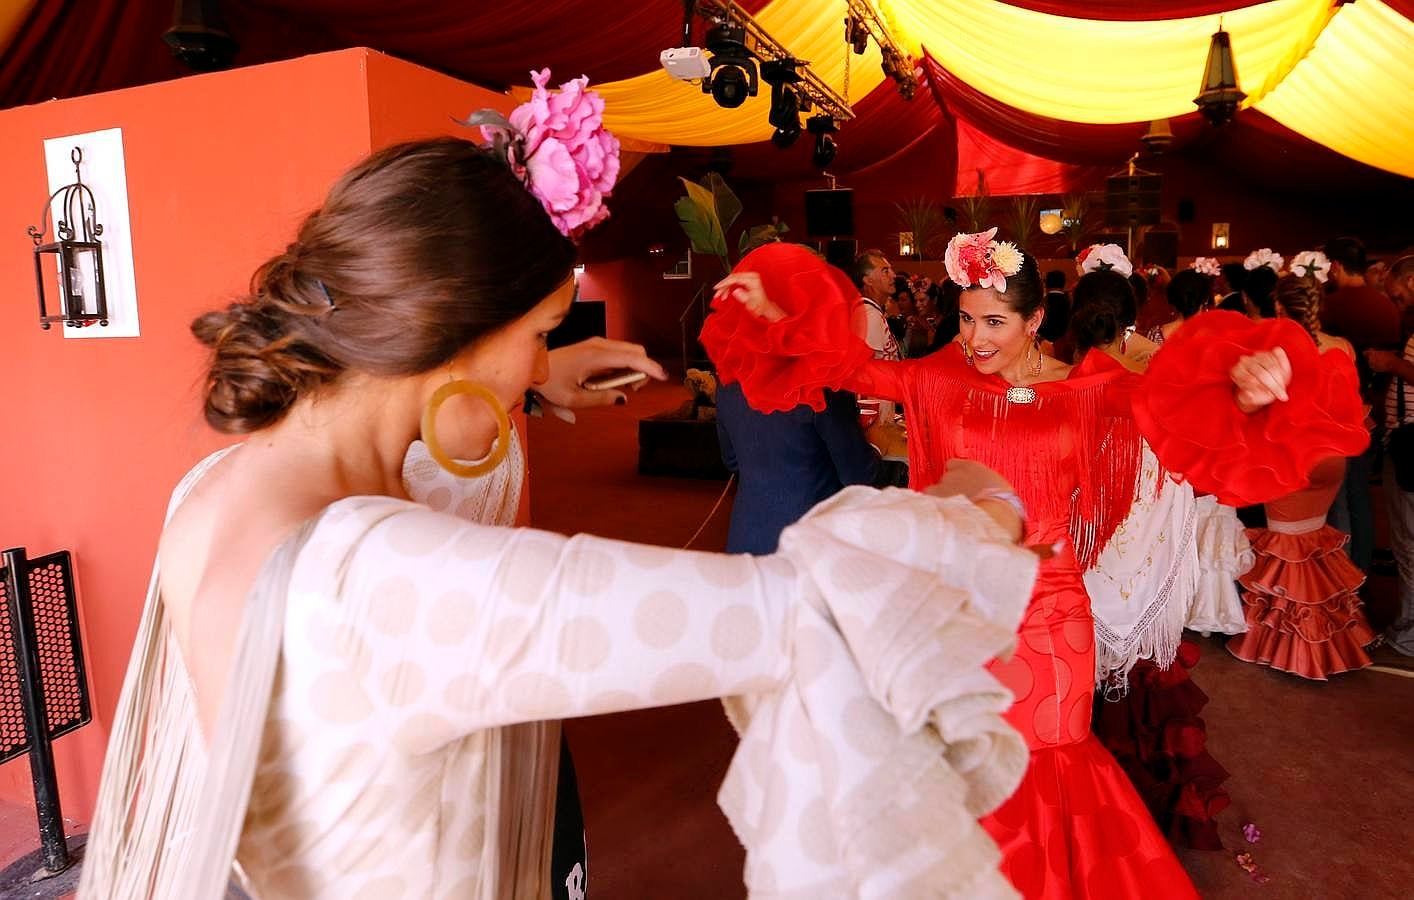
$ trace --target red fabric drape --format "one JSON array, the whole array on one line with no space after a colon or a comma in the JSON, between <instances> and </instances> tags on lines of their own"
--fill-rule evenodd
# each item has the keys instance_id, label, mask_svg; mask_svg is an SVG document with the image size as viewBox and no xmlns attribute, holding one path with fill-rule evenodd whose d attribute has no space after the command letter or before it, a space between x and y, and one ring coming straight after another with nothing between
<instances>
[{"instance_id":1,"label":"red fabric drape","mask_svg":"<svg viewBox=\"0 0 1414 900\"><path fill-rule=\"evenodd\" d=\"M1057 16L1097 20L1126 21L1149 21L1213 15L1258 4L1267 0L1144 0L1140 3L1133 0L1004 0L1009 5Z\"/></svg>"},{"instance_id":2,"label":"red fabric drape","mask_svg":"<svg viewBox=\"0 0 1414 900\"><path fill-rule=\"evenodd\" d=\"M960 120L956 122L957 182L959 189L969 193L975 185L975 174L979 169L986 173L988 190L993 196L1066 192L1096 189L1103 185L1104 177L1114 172L1116 166L1100 165L1075 165L1037 156L1008 145L990 136L970 122Z\"/></svg>"},{"instance_id":3,"label":"red fabric drape","mask_svg":"<svg viewBox=\"0 0 1414 900\"><path fill-rule=\"evenodd\" d=\"M384 0L242 0L250 6L324 27L346 46L366 46L442 70L483 85L528 85L528 69L549 66L559 80L587 74L593 84L637 76L658 68L660 51L682 45L683 3L679 0L640 0L623 4L590 3L585 0L538 0L534 3L468 3L451 0L413 4L388 3ZM770 0L738 0L736 5L749 14L759 12ZM694 19L694 43L701 46L706 28L700 16Z\"/></svg>"}]
</instances>

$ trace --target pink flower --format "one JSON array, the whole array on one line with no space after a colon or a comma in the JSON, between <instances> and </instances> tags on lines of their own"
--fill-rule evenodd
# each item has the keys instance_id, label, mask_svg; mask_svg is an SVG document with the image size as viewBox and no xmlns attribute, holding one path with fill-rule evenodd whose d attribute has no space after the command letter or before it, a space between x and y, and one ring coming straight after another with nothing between
<instances>
[{"instance_id":1,"label":"pink flower","mask_svg":"<svg viewBox=\"0 0 1414 900\"><path fill-rule=\"evenodd\" d=\"M945 266L951 280L964 288L975 284L987 287L995 287L990 281L985 282L981 279L989 278L991 242L997 231L995 227L985 232L973 234L960 233L951 240L945 252ZM1002 276L1002 285L996 289L1005 290L1005 278Z\"/></svg>"},{"instance_id":2,"label":"pink flower","mask_svg":"<svg viewBox=\"0 0 1414 900\"><path fill-rule=\"evenodd\" d=\"M1260 841L1262 834L1259 828L1253 823L1248 823L1243 826L1242 831L1244 837L1247 842L1254 844Z\"/></svg>"},{"instance_id":3,"label":"pink flower","mask_svg":"<svg viewBox=\"0 0 1414 900\"><path fill-rule=\"evenodd\" d=\"M583 76L562 84L554 94L547 87L551 78L549 68L531 73L534 88L531 98L511 113L508 121L514 133L509 151L511 167L542 204L558 229L568 237L577 238L587 229L610 215L604 202L612 190L620 170L618 140L602 126L604 103L600 94L587 90L588 78ZM483 135L492 140L505 129L483 125Z\"/></svg>"}]
</instances>

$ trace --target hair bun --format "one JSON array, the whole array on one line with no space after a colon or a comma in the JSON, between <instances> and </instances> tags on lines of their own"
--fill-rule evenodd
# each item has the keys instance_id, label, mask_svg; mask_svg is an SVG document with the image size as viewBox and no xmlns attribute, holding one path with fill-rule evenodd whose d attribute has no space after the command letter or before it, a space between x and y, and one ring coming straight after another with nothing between
<instances>
[{"instance_id":1,"label":"hair bun","mask_svg":"<svg viewBox=\"0 0 1414 900\"><path fill-rule=\"evenodd\" d=\"M330 379L339 368L292 335L290 317L277 305L255 300L230 304L226 309L203 314L192 323L192 333L213 351L205 388L204 417L213 428L225 433L247 433L278 422L302 391Z\"/></svg>"}]
</instances>

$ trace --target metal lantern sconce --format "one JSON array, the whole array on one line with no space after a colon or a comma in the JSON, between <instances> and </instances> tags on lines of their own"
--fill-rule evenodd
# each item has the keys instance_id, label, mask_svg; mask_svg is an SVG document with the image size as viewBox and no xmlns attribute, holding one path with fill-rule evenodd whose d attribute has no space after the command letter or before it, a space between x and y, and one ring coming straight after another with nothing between
<instances>
[{"instance_id":1,"label":"metal lantern sconce","mask_svg":"<svg viewBox=\"0 0 1414 900\"><path fill-rule=\"evenodd\" d=\"M1212 223L1212 240L1211 245L1213 250L1224 250L1229 249L1230 245L1229 223Z\"/></svg>"},{"instance_id":2,"label":"metal lantern sconce","mask_svg":"<svg viewBox=\"0 0 1414 900\"><path fill-rule=\"evenodd\" d=\"M96 204L91 189L83 183L80 168L83 155L80 148L74 147L70 155L75 171L75 181L53 192L44 208L41 227L31 226L26 230L34 243L34 257L41 329L49 330L55 322L72 327L108 326L109 318L103 271L102 225L97 222ZM47 273L44 258L47 254L57 258L60 311L50 315L46 300L46 282L53 279L54 264L50 263ZM44 243L52 218L56 240ZM56 198L59 202L57 219L53 214Z\"/></svg>"},{"instance_id":3,"label":"metal lantern sconce","mask_svg":"<svg viewBox=\"0 0 1414 900\"><path fill-rule=\"evenodd\" d=\"M1222 28L1220 19L1219 30L1212 35L1203 81L1199 96L1193 101L1207 120L1215 126L1224 125L1232 119L1246 94L1240 89L1229 34Z\"/></svg>"},{"instance_id":4,"label":"metal lantern sconce","mask_svg":"<svg viewBox=\"0 0 1414 900\"><path fill-rule=\"evenodd\" d=\"M901 257L908 258L913 258L915 251L914 232L898 232L898 252Z\"/></svg>"}]
</instances>

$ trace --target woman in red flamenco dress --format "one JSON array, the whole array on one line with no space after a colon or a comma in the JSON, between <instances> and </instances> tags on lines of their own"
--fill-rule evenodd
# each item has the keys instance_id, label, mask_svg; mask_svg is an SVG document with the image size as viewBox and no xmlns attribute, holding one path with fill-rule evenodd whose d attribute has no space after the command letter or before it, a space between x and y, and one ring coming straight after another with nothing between
<instances>
[{"instance_id":1,"label":"woman in red flamenco dress","mask_svg":"<svg viewBox=\"0 0 1414 900\"><path fill-rule=\"evenodd\" d=\"M875 361L868 347L849 334L849 310L856 293L844 275L799 245L772 244L752 252L721 282L701 338L725 382L739 381L750 404L763 412L822 402L825 386L898 400L908 408L910 480L915 487L937 481L949 459L965 456L992 467L1014 484L1026 511L1029 543L1059 547L1042 565L1011 659L994 661L992 671L1017 697L1007 719L1026 739L1032 755L1027 774L1011 799L982 821L1003 853L1002 871L1027 898L1196 898L1193 886L1125 774L1090 731L1095 658L1093 624L1081 575L1127 513L1136 491L1141 434L1165 467L1228 501L1276 497L1304 482L1312 458L1363 447L1357 396L1334 391L1305 335L1291 322L1252 323L1236 314L1214 323L1195 320L1170 342L1142 380L1100 353L1072 368L1040 354L1036 336L1044 311L1036 262L1009 244L994 241L995 229L979 235L959 235L948 248L948 274L962 287L959 342L921 360ZM1233 472L1234 458L1249 467Z\"/></svg>"},{"instance_id":2,"label":"woman in red flamenco dress","mask_svg":"<svg viewBox=\"0 0 1414 900\"><path fill-rule=\"evenodd\" d=\"M1311 473L1309 486L1266 503L1267 527L1248 530L1257 562L1240 580L1248 630L1227 643L1227 650L1240 659L1271 667L1310 679L1324 681L1331 674L1359 669L1372 664L1363 647L1376 637L1363 613L1357 591L1365 577L1343 551L1348 537L1326 524L1326 515L1344 477L1344 460L1334 456L1321 460ZM1354 377L1353 349L1347 341L1320 331L1320 287L1313 278L1289 274L1279 279L1274 294L1281 315L1301 323L1322 355Z\"/></svg>"}]
</instances>

